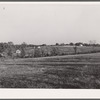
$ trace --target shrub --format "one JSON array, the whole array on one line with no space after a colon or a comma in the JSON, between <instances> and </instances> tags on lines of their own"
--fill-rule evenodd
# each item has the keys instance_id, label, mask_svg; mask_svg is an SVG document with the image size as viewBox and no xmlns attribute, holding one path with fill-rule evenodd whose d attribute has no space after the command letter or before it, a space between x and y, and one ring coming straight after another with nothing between
<instances>
[{"instance_id":1,"label":"shrub","mask_svg":"<svg viewBox=\"0 0 100 100\"><path fill-rule=\"evenodd\" d=\"M59 49L56 47L52 47L51 51L51 55L54 56L61 54L59 53Z\"/></svg>"}]
</instances>

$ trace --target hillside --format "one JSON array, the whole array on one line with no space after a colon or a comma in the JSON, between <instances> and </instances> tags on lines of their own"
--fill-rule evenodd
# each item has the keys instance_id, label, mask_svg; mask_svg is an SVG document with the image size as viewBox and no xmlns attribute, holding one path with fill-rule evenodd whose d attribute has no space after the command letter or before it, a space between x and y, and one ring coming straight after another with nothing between
<instances>
[{"instance_id":1,"label":"hillside","mask_svg":"<svg viewBox=\"0 0 100 100\"><path fill-rule=\"evenodd\" d=\"M100 88L100 53L95 53L91 54L87 54L71 55L62 56L48 57L31 58L17 59L5 59L0 61L0 87L3 88L77 88L98 88L96 89Z\"/></svg>"}]
</instances>

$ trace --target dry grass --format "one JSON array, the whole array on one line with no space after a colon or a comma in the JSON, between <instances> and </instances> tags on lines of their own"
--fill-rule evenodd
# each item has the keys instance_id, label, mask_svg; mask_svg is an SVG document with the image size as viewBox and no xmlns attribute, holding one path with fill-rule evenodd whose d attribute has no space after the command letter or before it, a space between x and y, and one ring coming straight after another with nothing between
<instances>
[{"instance_id":1,"label":"dry grass","mask_svg":"<svg viewBox=\"0 0 100 100\"><path fill-rule=\"evenodd\" d=\"M73 89L71 88L80 89L78 88L87 89L95 88L99 89L100 87L100 53L96 53L92 54L86 54L63 56L50 57L36 58L14 59L16 60L9 59L4 61L0 61L0 87L3 88L68 88Z\"/></svg>"}]
</instances>

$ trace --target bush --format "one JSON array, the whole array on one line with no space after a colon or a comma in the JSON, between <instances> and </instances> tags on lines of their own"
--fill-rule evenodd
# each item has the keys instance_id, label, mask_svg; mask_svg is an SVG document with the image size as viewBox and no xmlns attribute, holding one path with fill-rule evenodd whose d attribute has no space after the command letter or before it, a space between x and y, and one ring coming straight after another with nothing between
<instances>
[{"instance_id":1,"label":"bush","mask_svg":"<svg viewBox=\"0 0 100 100\"><path fill-rule=\"evenodd\" d=\"M21 48L21 57L24 58L25 56L25 52L24 48Z\"/></svg>"},{"instance_id":2,"label":"bush","mask_svg":"<svg viewBox=\"0 0 100 100\"><path fill-rule=\"evenodd\" d=\"M41 57L42 55L42 53L40 49L39 48L35 48L34 55L34 57Z\"/></svg>"},{"instance_id":3,"label":"bush","mask_svg":"<svg viewBox=\"0 0 100 100\"><path fill-rule=\"evenodd\" d=\"M51 51L51 55L54 56L61 54L60 53L58 48L56 47L52 47Z\"/></svg>"}]
</instances>

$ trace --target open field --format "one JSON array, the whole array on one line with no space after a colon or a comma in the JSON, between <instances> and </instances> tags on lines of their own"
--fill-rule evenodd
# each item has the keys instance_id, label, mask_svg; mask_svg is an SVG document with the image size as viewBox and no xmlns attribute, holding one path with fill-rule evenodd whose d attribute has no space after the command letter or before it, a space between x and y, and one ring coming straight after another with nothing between
<instances>
[{"instance_id":1,"label":"open field","mask_svg":"<svg viewBox=\"0 0 100 100\"><path fill-rule=\"evenodd\" d=\"M86 53L99 52L100 52L100 46L77 46L77 53L81 53L79 54L84 53L82 54ZM64 55L65 53L65 55L70 54L74 54L75 53L74 46L54 46L58 48L59 52L59 53Z\"/></svg>"},{"instance_id":2,"label":"open field","mask_svg":"<svg viewBox=\"0 0 100 100\"><path fill-rule=\"evenodd\" d=\"M61 56L49 57L33 58L15 59L5 59L0 61L0 88L65 88L63 89L69 88L73 89L74 88L78 89L80 88L85 89L90 88L88 89L95 88L99 89L100 87L100 53L93 53L91 54L83 54L73 55Z\"/></svg>"},{"instance_id":3,"label":"open field","mask_svg":"<svg viewBox=\"0 0 100 100\"><path fill-rule=\"evenodd\" d=\"M56 51L54 52L57 52L57 55L66 55L75 54L74 46L40 46L42 47L38 50L43 51L44 51L45 55L48 53L50 53L52 57L53 54L49 52L52 52L52 49L55 48L56 48ZM77 48L76 53L79 54L93 53L100 52L100 46L77 46ZM25 51L27 55L29 53L34 55L34 48L33 47L29 48L31 47L27 47Z\"/></svg>"}]
</instances>

